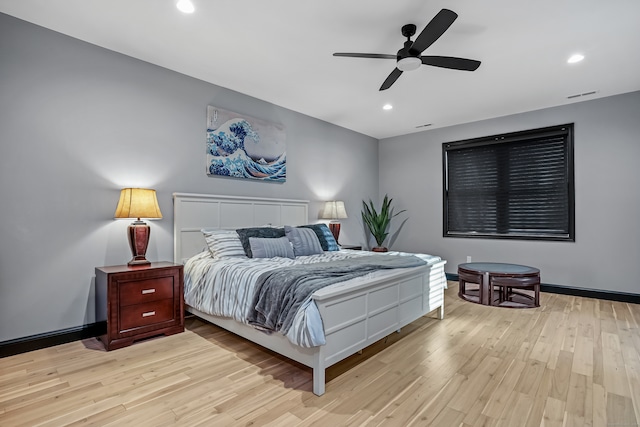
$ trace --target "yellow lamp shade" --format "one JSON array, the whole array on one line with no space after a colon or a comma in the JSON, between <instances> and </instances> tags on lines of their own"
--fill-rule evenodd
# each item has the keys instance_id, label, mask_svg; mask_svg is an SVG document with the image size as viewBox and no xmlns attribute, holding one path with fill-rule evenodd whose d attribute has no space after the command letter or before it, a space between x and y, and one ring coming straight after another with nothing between
<instances>
[{"instance_id":1,"label":"yellow lamp shade","mask_svg":"<svg viewBox=\"0 0 640 427\"><path fill-rule=\"evenodd\" d=\"M125 188L121 190L120 197L114 217L118 219L125 218L135 218L160 219L162 216L157 200L156 191L152 189L134 188Z\"/></svg>"}]
</instances>

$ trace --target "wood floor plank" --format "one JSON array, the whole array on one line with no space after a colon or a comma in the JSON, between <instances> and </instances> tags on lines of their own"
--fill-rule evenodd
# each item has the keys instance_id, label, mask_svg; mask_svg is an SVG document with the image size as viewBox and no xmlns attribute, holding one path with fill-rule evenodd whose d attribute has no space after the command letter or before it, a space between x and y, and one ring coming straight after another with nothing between
<instances>
[{"instance_id":1,"label":"wood floor plank","mask_svg":"<svg viewBox=\"0 0 640 427\"><path fill-rule=\"evenodd\" d=\"M592 399L593 397L592 406L592 412L593 416L592 421L592 425L595 427L602 426L606 426L607 421L606 418L607 416L606 411L607 409L606 404L607 394L605 388L600 384L594 383L593 386Z\"/></svg>"},{"instance_id":2,"label":"wood floor plank","mask_svg":"<svg viewBox=\"0 0 640 427\"><path fill-rule=\"evenodd\" d=\"M52 378L51 380L37 383L33 385L19 387L10 389L0 397L0 407L3 411L16 409L23 405L27 405L34 402L33 401L45 398L45 397L59 392L64 389L68 388L69 384L60 380L60 378Z\"/></svg>"},{"instance_id":3,"label":"wood floor plank","mask_svg":"<svg viewBox=\"0 0 640 427\"><path fill-rule=\"evenodd\" d=\"M498 420L507 403L509 397L512 393L520 377L526 366L526 363L520 360L512 359L510 364L506 366L503 377L481 413Z\"/></svg>"},{"instance_id":4,"label":"wood floor plank","mask_svg":"<svg viewBox=\"0 0 640 427\"><path fill-rule=\"evenodd\" d=\"M547 367L544 371L538 388L535 394L532 398L533 399L529 413L529 414L526 420L526 427L534 427L541 426L544 415L544 411L547 397L550 396L550 393L553 388L553 371Z\"/></svg>"},{"instance_id":5,"label":"wood floor plank","mask_svg":"<svg viewBox=\"0 0 640 427\"><path fill-rule=\"evenodd\" d=\"M74 411L79 407L92 405L93 401L87 397L87 393L96 386L92 384L80 388L66 389L56 394L41 400L37 400L32 403L6 412L11 417L6 417L8 421L4 421L4 415L0 420L0 425L7 426L31 426L48 420L59 415Z\"/></svg>"},{"instance_id":6,"label":"wood floor plank","mask_svg":"<svg viewBox=\"0 0 640 427\"><path fill-rule=\"evenodd\" d=\"M615 334L602 331L603 349L604 383L607 390L617 395L629 397L631 396L628 383L626 370L623 357L618 334Z\"/></svg>"},{"instance_id":7,"label":"wood floor plank","mask_svg":"<svg viewBox=\"0 0 640 427\"><path fill-rule=\"evenodd\" d=\"M601 301L596 300L596 306L594 314L596 320L593 322L594 326L593 339L593 378L594 384L604 385L604 357L602 337L602 323L597 315L600 311Z\"/></svg>"},{"instance_id":8,"label":"wood floor plank","mask_svg":"<svg viewBox=\"0 0 640 427\"><path fill-rule=\"evenodd\" d=\"M78 409L67 412L58 417L48 415L43 422L32 425L40 427L54 427L64 425L64 426L71 425L82 422L91 422L96 423L110 418L126 412L126 408L122 405L117 404L112 401L104 400L102 402L80 407Z\"/></svg>"},{"instance_id":9,"label":"wood floor plank","mask_svg":"<svg viewBox=\"0 0 640 427\"><path fill-rule=\"evenodd\" d=\"M432 396L436 396L438 387L433 387L427 378L420 376L407 389L403 391L403 397L392 402L374 416L370 416L366 423L373 426L380 425L394 425L405 426L414 418L418 415L425 403Z\"/></svg>"},{"instance_id":10,"label":"wood floor plank","mask_svg":"<svg viewBox=\"0 0 640 427\"><path fill-rule=\"evenodd\" d=\"M466 381L461 385L461 390L452 401L448 402L449 407L458 411L463 412L469 408L469 403L474 401L480 396L491 380L502 367L502 360L491 356L483 359L482 364L475 370L467 376Z\"/></svg>"},{"instance_id":11,"label":"wood floor plank","mask_svg":"<svg viewBox=\"0 0 640 427\"><path fill-rule=\"evenodd\" d=\"M501 427L525 427L534 403L534 398L530 396L517 391L514 391L510 397L497 425Z\"/></svg>"},{"instance_id":12,"label":"wood floor plank","mask_svg":"<svg viewBox=\"0 0 640 427\"><path fill-rule=\"evenodd\" d=\"M408 425L431 425L439 415L446 407L447 404L454 399L460 388L466 379L463 375L455 374L441 389L435 396L425 403L422 410L414 417L409 421Z\"/></svg>"},{"instance_id":13,"label":"wood floor plank","mask_svg":"<svg viewBox=\"0 0 640 427\"><path fill-rule=\"evenodd\" d=\"M640 305L542 293L539 308L517 310L483 306L458 299L456 282L450 282L445 297L445 319L422 318L327 370L326 394L320 397L313 395L311 370L190 315L186 320L186 332L172 336L152 338L109 353L93 338L0 359L0 426L234 426L238 425L271 426L475 426L578 426L637 425L640 418Z\"/></svg>"},{"instance_id":14,"label":"wood floor plank","mask_svg":"<svg viewBox=\"0 0 640 427\"><path fill-rule=\"evenodd\" d=\"M566 317L563 313L557 312L552 312L549 318L549 323L554 325L553 336L549 344L549 354L547 360L547 367L553 370L557 369L557 364L560 359L560 353L562 350L562 345L564 338L563 332L566 326Z\"/></svg>"},{"instance_id":15,"label":"wood floor plank","mask_svg":"<svg viewBox=\"0 0 640 427\"><path fill-rule=\"evenodd\" d=\"M607 392L607 407L606 411L607 415L607 425L612 426L623 426L632 425L630 426L638 425L638 420L636 419L632 401L629 397L617 395L618 394Z\"/></svg>"},{"instance_id":16,"label":"wood floor plank","mask_svg":"<svg viewBox=\"0 0 640 427\"><path fill-rule=\"evenodd\" d=\"M578 332L576 337L572 371L579 374L589 376L593 376L594 367L593 356L594 353L593 330L589 327L581 323L578 328Z\"/></svg>"},{"instance_id":17,"label":"wood floor plank","mask_svg":"<svg viewBox=\"0 0 640 427\"><path fill-rule=\"evenodd\" d=\"M94 408L90 406L82 409L87 409L92 412L92 414L68 423L64 422L66 427L87 427L96 426L94 427L102 426L109 421L125 412L127 410L121 405L117 405L101 412L93 412ZM52 425L61 425L55 423Z\"/></svg>"},{"instance_id":18,"label":"wood floor plank","mask_svg":"<svg viewBox=\"0 0 640 427\"><path fill-rule=\"evenodd\" d=\"M573 353L561 350L558 356L558 360L556 364L556 367L553 371L552 387L549 393L550 396L562 401L566 401L569 385L569 381L571 374L571 370L573 363Z\"/></svg>"},{"instance_id":19,"label":"wood floor plank","mask_svg":"<svg viewBox=\"0 0 640 427\"><path fill-rule=\"evenodd\" d=\"M546 402L541 427L562 427L564 422L565 407L565 403L557 399L549 397Z\"/></svg>"},{"instance_id":20,"label":"wood floor plank","mask_svg":"<svg viewBox=\"0 0 640 427\"><path fill-rule=\"evenodd\" d=\"M520 377L515 385L514 390L517 392L532 396L534 395L539 385L545 370L545 364L537 360L531 359L527 361Z\"/></svg>"},{"instance_id":21,"label":"wood floor plank","mask_svg":"<svg viewBox=\"0 0 640 427\"><path fill-rule=\"evenodd\" d=\"M565 411L571 418L575 417L583 422L583 424L588 424L590 425L593 418L592 406L593 398L593 390L591 378L574 372L573 371L570 377L568 393L566 403Z\"/></svg>"},{"instance_id":22,"label":"wood floor plank","mask_svg":"<svg viewBox=\"0 0 640 427\"><path fill-rule=\"evenodd\" d=\"M439 426L456 426L461 424L464 418L465 414L461 412L452 409L446 406L442 411L441 410L430 425Z\"/></svg>"}]
</instances>

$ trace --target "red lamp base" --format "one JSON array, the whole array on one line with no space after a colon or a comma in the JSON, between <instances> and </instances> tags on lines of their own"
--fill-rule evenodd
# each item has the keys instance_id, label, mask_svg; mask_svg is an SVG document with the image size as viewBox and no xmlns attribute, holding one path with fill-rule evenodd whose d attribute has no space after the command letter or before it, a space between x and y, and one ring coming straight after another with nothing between
<instances>
[{"instance_id":1,"label":"red lamp base","mask_svg":"<svg viewBox=\"0 0 640 427\"><path fill-rule=\"evenodd\" d=\"M338 239L340 232L341 224L338 222L330 222L328 225L330 230L332 233L336 241L336 243L338 243Z\"/></svg>"},{"instance_id":2,"label":"red lamp base","mask_svg":"<svg viewBox=\"0 0 640 427\"><path fill-rule=\"evenodd\" d=\"M150 226L139 220L132 223L128 228L128 234L129 242L133 257L128 263L129 266L134 266L147 265L151 264L145 257L150 234Z\"/></svg>"}]
</instances>

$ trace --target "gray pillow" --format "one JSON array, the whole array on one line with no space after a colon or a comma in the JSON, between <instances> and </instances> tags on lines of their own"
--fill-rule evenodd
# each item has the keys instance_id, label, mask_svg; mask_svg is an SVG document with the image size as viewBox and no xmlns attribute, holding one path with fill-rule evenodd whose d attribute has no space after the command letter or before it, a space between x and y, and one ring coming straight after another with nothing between
<instances>
[{"instance_id":1,"label":"gray pillow","mask_svg":"<svg viewBox=\"0 0 640 427\"><path fill-rule=\"evenodd\" d=\"M284 237L285 233L283 228L263 227L254 227L250 228L237 229L236 231L239 237L245 252L248 257L252 257L252 253L249 241L249 237L266 238L275 238Z\"/></svg>"},{"instance_id":2,"label":"gray pillow","mask_svg":"<svg viewBox=\"0 0 640 427\"><path fill-rule=\"evenodd\" d=\"M307 228L297 228L285 225L284 228L286 237L289 239L293 246L293 249L295 256L303 256L323 253L323 249L317 236L314 230Z\"/></svg>"},{"instance_id":3,"label":"gray pillow","mask_svg":"<svg viewBox=\"0 0 640 427\"><path fill-rule=\"evenodd\" d=\"M253 258L266 258L279 257L294 258L294 252L291 244L287 237L273 238L267 238L249 237L249 241L252 255Z\"/></svg>"}]
</instances>

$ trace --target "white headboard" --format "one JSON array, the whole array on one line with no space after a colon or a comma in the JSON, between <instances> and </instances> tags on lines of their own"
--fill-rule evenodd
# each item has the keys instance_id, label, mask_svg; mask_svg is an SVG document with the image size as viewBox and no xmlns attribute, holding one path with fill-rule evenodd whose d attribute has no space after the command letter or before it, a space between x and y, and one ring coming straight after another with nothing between
<instances>
[{"instance_id":1,"label":"white headboard","mask_svg":"<svg viewBox=\"0 0 640 427\"><path fill-rule=\"evenodd\" d=\"M304 200L279 199L183 193L174 193L174 262L180 264L190 257L202 251L205 246L204 238L201 232L202 228L236 229L240 228L270 225L274 226L295 225L303 225L309 223L308 212L309 201Z\"/></svg>"}]
</instances>

